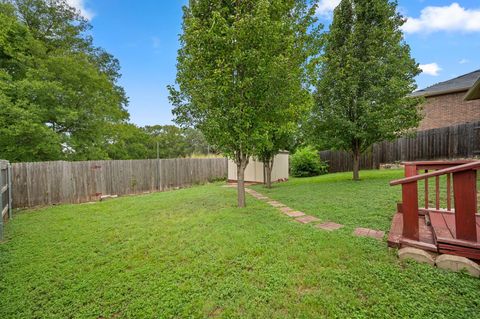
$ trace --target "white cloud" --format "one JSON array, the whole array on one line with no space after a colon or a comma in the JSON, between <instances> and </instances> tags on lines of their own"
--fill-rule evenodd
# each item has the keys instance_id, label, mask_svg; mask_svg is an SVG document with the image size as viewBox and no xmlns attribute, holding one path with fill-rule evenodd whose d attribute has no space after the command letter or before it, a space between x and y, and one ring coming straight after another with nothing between
<instances>
[{"instance_id":1,"label":"white cloud","mask_svg":"<svg viewBox=\"0 0 480 319\"><path fill-rule=\"evenodd\" d=\"M480 9L465 9L455 2L448 6L429 6L422 9L419 18L408 17L406 22L402 27L403 31L407 33L425 32L426 33L438 31L452 31L475 32L480 31Z\"/></svg>"},{"instance_id":2,"label":"white cloud","mask_svg":"<svg viewBox=\"0 0 480 319\"><path fill-rule=\"evenodd\" d=\"M331 15L333 11L340 2L342 0L320 0L320 1L316 10L316 14L319 15L327 17L331 16Z\"/></svg>"},{"instance_id":3,"label":"white cloud","mask_svg":"<svg viewBox=\"0 0 480 319\"><path fill-rule=\"evenodd\" d=\"M419 67L422 71L422 73L429 74L427 75L438 76L440 71L443 69L436 63L430 63L428 64L420 64Z\"/></svg>"},{"instance_id":4,"label":"white cloud","mask_svg":"<svg viewBox=\"0 0 480 319\"><path fill-rule=\"evenodd\" d=\"M93 11L87 8L86 9L85 0L66 0L67 4L74 8L78 10L82 16L88 20L91 20L94 16L95 15Z\"/></svg>"},{"instance_id":5,"label":"white cloud","mask_svg":"<svg viewBox=\"0 0 480 319\"><path fill-rule=\"evenodd\" d=\"M464 58L465 59L461 59L459 62L459 64L465 64L471 62L469 60Z\"/></svg>"}]
</instances>

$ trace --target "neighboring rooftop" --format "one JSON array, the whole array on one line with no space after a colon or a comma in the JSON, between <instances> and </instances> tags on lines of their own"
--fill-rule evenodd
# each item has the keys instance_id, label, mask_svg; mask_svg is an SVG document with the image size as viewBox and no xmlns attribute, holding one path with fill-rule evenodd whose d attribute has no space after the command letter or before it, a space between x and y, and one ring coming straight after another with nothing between
<instances>
[{"instance_id":1,"label":"neighboring rooftop","mask_svg":"<svg viewBox=\"0 0 480 319\"><path fill-rule=\"evenodd\" d=\"M465 97L465 100L468 101L479 99L480 99L480 77L471 88L470 88Z\"/></svg>"},{"instance_id":2,"label":"neighboring rooftop","mask_svg":"<svg viewBox=\"0 0 480 319\"><path fill-rule=\"evenodd\" d=\"M443 82L438 83L424 89L413 92L410 96L432 96L450 93L460 92L469 90L475 83L480 77L480 69L460 76Z\"/></svg>"}]
</instances>

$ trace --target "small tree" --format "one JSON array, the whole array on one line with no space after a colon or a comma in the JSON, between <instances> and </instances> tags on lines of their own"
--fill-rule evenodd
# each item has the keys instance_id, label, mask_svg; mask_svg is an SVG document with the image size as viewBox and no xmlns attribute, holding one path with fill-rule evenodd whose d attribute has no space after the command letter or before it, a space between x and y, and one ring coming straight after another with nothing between
<instances>
[{"instance_id":1,"label":"small tree","mask_svg":"<svg viewBox=\"0 0 480 319\"><path fill-rule=\"evenodd\" d=\"M244 171L251 156L255 155L255 150L266 143L271 125L270 119L276 114L283 113L278 109L288 110L298 97L304 94L302 65L306 63L311 50L309 34L317 30L311 26L315 21L313 7L308 7L306 0L261 0L249 1L191 0L188 6L184 7L183 32L180 38L181 47L178 53L177 78L178 89L170 86L170 100L175 107L173 112L176 117L176 122L184 126L192 126L201 130L210 145L234 160L237 166L238 194L238 207L245 207Z\"/></svg>"},{"instance_id":2,"label":"small tree","mask_svg":"<svg viewBox=\"0 0 480 319\"><path fill-rule=\"evenodd\" d=\"M293 143L294 137L298 130L299 115L285 113L272 116L269 125L269 129L265 131L265 137L262 142L255 150L255 156L263 163L264 183L265 187L271 188L272 180L272 171L274 163L274 159L280 150L285 150L289 149ZM309 104L291 104L291 110L296 110L300 112L308 112L309 108ZM309 95L306 91L305 102Z\"/></svg>"},{"instance_id":3,"label":"small tree","mask_svg":"<svg viewBox=\"0 0 480 319\"><path fill-rule=\"evenodd\" d=\"M289 132L283 131L280 129L271 128L273 129L268 132L269 133L266 137L263 144L257 147L255 151L256 156L263 164L264 184L267 188L271 188L271 174L274 162L274 157L278 154L281 149L285 149L288 143Z\"/></svg>"},{"instance_id":4,"label":"small tree","mask_svg":"<svg viewBox=\"0 0 480 319\"><path fill-rule=\"evenodd\" d=\"M321 138L328 146L352 152L353 159L353 180L359 180L359 156L376 142L394 138L417 126L420 118L417 106L420 100L406 97L416 88L414 78L419 72L417 63L411 58L409 46L405 43L400 28L406 20L397 12L397 1L379 0L342 0L334 12L333 22L326 38L324 55L319 70L316 97L316 104L311 120L317 137Z\"/></svg>"}]
</instances>

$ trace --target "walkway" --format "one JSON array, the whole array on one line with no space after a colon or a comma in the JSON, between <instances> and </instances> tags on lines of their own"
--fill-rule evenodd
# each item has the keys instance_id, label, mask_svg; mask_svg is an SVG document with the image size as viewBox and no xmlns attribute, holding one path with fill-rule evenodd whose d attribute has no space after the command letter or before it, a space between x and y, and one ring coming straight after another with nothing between
<instances>
[{"instance_id":1,"label":"walkway","mask_svg":"<svg viewBox=\"0 0 480 319\"><path fill-rule=\"evenodd\" d=\"M267 203L276 208L282 213L290 217L294 218L295 221L299 223L306 224L315 223L315 228L327 231L332 231L337 230L345 226L344 225L328 221L327 222L319 223L320 219L314 216L308 215L301 211L295 210L289 207L278 201L272 200L258 192L250 188L246 188L245 191L252 196L257 199L266 201ZM356 228L353 233L353 235L363 237L370 237L378 240L382 240L385 234L383 231L370 229L366 228Z\"/></svg>"}]
</instances>

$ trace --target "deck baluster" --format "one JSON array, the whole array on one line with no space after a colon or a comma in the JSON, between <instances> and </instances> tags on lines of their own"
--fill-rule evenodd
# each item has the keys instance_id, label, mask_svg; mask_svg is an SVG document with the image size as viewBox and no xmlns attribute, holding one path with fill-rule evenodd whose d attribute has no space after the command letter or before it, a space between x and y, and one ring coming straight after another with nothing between
<instances>
[{"instance_id":1,"label":"deck baluster","mask_svg":"<svg viewBox=\"0 0 480 319\"><path fill-rule=\"evenodd\" d=\"M447 174L447 211L451 211L451 174Z\"/></svg>"},{"instance_id":2,"label":"deck baluster","mask_svg":"<svg viewBox=\"0 0 480 319\"><path fill-rule=\"evenodd\" d=\"M428 191L429 186L428 181L428 177L427 180L426 178L424 182L425 184L425 208L428 209L429 205L429 195ZM425 169L424 173L428 173L428 169Z\"/></svg>"},{"instance_id":3,"label":"deck baluster","mask_svg":"<svg viewBox=\"0 0 480 319\"><path fill-rule=\"evenodd\" d=\"M440 208L440 193L439 180L439 176L436 176L435 179L435 190L436 194L435 205L437 210L441 209Z\"/></svg>"}]
</instances>

